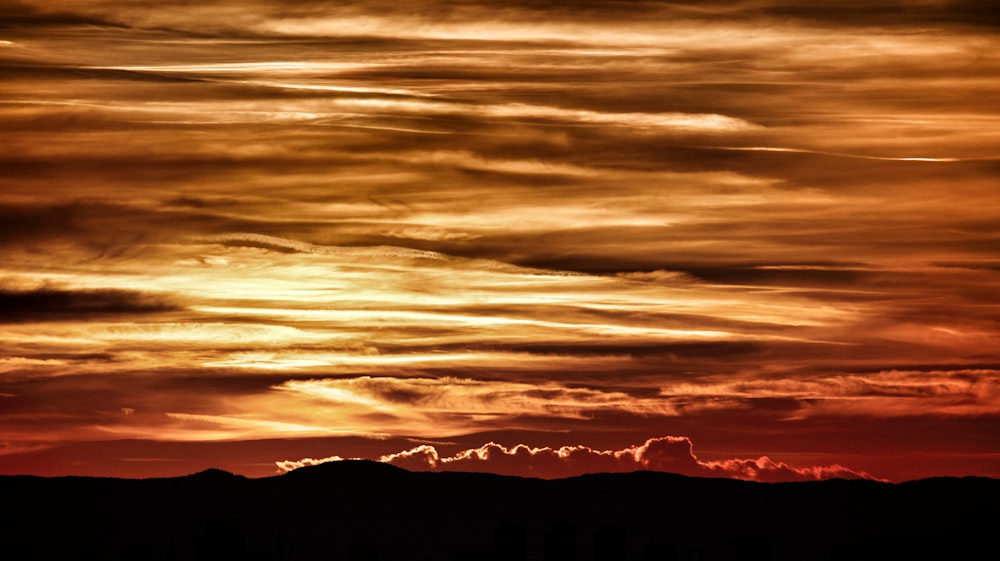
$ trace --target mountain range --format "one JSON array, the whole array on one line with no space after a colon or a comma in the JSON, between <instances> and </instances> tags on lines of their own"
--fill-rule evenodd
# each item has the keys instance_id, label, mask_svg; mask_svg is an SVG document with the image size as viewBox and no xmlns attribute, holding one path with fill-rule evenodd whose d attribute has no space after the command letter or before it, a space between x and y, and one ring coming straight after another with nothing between
<instances>
[{"instance_id":1,"label":"mountain range","mask_svg":"<svg viewBox=\"0 0 1000 561\"><path fill-rule=\"evenodd\" d=\"M998 556L996 533L1000 519L1000 480L976 477L928 479L898 483L843 479L790 483L761 483L729 479L695 478L660 472L597 474L549 480L471 473L412 472L382 463L356 460L304 467L282 475L253 479L214 469L182 477L157 479L0 476L0 491L8 521L2 525L3 558L14 560L61 560L74 559L141 560L545 561L726 561L878 559L986 559Z\"/></svg>"}]
</instances>

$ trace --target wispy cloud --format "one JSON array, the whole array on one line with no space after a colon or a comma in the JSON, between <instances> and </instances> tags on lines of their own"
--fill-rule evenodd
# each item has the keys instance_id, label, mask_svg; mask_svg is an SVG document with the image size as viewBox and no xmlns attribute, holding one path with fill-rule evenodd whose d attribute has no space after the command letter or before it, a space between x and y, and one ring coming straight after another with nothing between
<instances>
[{"instance_id":1,"label":"wispy cloud","mask_svg":"<svg viewBox=\"0 0 1000 561\"><path fill-rule=\"evenodd\" d=\"M274 439L289 447L324 438L446 438L462 444L434 444L443 459L488 440L544 449L561 430L595 435L591 450L620 450L658 434L688 434L705 447L699 470L730 460L719 473L779 472L763 455L835 453L852 461L803 459L795 466L849 464L873 473L893 463L878 452L901 442L894 469L954 473L970 453L987 473L1000 406L997 395L1000 273L996 172L1000 62L995 18L970 2L896 2L828 8L798 1L607 3L357 2L230 0L210 3L22 0L5 4L0 48L0 288L0 430L9 449L26 451L119 439L236 443ZM935 433L926 440L901 437L904 425ZM162 457L147 448L129 457Z\"/></svg>"}]
</instances>

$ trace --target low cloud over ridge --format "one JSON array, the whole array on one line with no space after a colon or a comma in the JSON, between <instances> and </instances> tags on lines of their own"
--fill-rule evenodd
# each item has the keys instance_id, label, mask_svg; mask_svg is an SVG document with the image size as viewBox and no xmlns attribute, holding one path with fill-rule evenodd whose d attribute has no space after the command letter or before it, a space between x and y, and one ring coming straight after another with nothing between
<instances>
[{"instance_id":1,"label":"low cloud over ridge","mask_svg":"<svg viewBox=\"0 0 1000 561\"><path fill-rule=\"evenodd\" d=\"M577 476L589 473L627 472L644 470L675 473L697 477L723 477L765 482L806 481L839 478L879 479L870 474L837 464L798 467L763 456L756 458L738 458L716 461L702 461L695 455L693 442L686 436L663 436L647 439L643 444L630 446L617 450L600 450L582 445L534 448L524 444L508 447L492 442L448 456L442 456L434 445L423 444L407 450L381 456L378 461L415 471L483 472L546 479ZM338 455L319 459L283 460L275 463L284 473L301 467L346 459Z\"/></svg>"}]
</instances>

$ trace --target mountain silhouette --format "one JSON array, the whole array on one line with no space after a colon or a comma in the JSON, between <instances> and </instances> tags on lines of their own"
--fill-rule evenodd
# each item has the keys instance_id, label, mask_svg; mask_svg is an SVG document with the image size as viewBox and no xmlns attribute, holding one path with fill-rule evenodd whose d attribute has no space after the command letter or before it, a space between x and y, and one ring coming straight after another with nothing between
<instances>
[{"instance_id":1,"label":"mountain silhouette","mask_svg":"<svg viewBox=\"0 0 1000 561\"><path fill-rule=\"evenodd\" d=\"M996 558L996 528L1000 526L1000 480L974 477L930 479L894 484L863 480L834 480L799 483L762 483L725 479L694 478L659 472L594 474L553 481L475 473L411 472L379 462L342 461L301 468L280 476L252 479L213 469L182 477L139 480L109 478L0 476L0 491L8 520L2 527L4 559L16 560L173 560L516 561L713 561L941 559L952 560Z\"/></svg>"}]
</instances>

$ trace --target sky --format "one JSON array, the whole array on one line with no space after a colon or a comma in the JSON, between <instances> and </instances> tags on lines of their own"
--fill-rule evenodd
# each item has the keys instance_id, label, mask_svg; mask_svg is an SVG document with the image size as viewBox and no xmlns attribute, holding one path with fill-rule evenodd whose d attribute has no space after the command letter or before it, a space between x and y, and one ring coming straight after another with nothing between
<instances>
[{"instance_id":1,"label":"sky","mask_svg":"<svg viewBox=\"0 0 1000 561\"><path fill-rule=\"evenodd\" d=\"M675 2L225 0L221 1L4 0L0 13L0 474L166 477L216 467L257 478L337 458L373 458L411 469L480 471L550 478L589 472L646 469L767 481L859 477L897 481L940 475L1000 476L1000 13L979 1L908 0L820 5L802 0Z\"/></svg>"}]
</instances>

